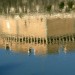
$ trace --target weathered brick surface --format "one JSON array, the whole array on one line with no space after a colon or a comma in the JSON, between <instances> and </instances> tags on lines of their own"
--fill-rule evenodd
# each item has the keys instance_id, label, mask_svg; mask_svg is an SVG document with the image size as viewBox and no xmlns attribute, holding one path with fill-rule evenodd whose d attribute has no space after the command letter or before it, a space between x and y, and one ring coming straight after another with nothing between
<instances>
[{"instance_id":1,"label":"weathered brick surface","mask_svg":"<svg viewBox=\"0 0 75 75\"><path fill-rule=\"evenodd\" d=\"M47 35L50 36L58 36L62 35L75 33L75 19L73 18L65 18L63 19L57 18L55 19L47 19Z\"/></svg>"}]
</instances>

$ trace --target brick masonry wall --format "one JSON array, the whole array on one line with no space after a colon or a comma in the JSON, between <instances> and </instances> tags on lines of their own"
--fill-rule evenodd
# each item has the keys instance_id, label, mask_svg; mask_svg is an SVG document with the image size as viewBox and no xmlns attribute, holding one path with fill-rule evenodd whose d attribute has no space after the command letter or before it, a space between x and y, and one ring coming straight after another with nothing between
<instances>
[{"instance_id":1,"label":"brick masonry wall","mask_svg":"<svg viewBox=\"0 0 75 75\"><path fill-rule=\"evenodd\" d=\"M61 36L62 35L75 33L75 18L62 18L64 19L58 18L53 19L55 18L51 19L47 19L47 35L50 36Z\"/></svg>"},{"instance_id":2,"label":"brick masonry wall","mask_svg":"<svg viewBox=\"0 0 75 75\"><path fill-rule=\"evenodd\" d=\"M9 17L8 18L2 17L1 16L0 21L1 29L0 27L1 31L0 32L3 33L10 34L14 35L15 34L28 36L39 37L46 37L47 36L47 32L46 29L47 31L46 26L46 21L44 17L40 16L25 16L25 18L19 18L17 19Z\"/></svg>"}]
</instances>

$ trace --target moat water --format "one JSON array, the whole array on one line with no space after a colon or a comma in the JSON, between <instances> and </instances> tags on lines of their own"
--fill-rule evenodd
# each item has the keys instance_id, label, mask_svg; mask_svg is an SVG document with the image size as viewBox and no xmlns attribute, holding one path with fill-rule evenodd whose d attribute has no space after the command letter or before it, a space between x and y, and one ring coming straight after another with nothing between
<instances>
[{"instance_id":1,"label":"moat water","mask_svg":"<svg viewBox=\"0 0 75 75\"><path fill-rule=\"evenodd\" d=\"M75 46L73 46L74 44L73 42L73 44L62 46L60 44L60 46L56 44L57 45L35 45L28 53L28 50L27 50L24 52L16 52L11 50L10 52L10 50L0 49L0 75L75 75Z\"/></svg>"}]
</instances>

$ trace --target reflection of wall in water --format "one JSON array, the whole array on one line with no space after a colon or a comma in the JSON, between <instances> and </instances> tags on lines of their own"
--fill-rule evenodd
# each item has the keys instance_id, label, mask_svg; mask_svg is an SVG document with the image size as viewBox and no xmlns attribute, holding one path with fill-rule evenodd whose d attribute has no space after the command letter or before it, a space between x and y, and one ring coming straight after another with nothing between
<instances>
[{"instance_id":1,"label":"reflection of wall in water","mask_svg":"<svg viewBox=\"0 0 75 75\"><path fill-rule=\"evenodd\" d=\"M62 52L66 53L69 52L75 51L75 41L74 43L72 42L73 43L69 42L71 43L60 44L56 44L48 45L47 44L48 54L56 54Z\"/></svg>"},{"instance_id":2,"label":"reflection of wall in water","mask_svg":"<svg viewBox=\"0 0 75 75\"><path fill-rule=\"evenodd\" d=\"M18 43L13 43L11 47L13 51L21 52L28 53L28 51L30 48L33 49L33 53L36 55L45 54L47 53L47 45L42 44L38 45L40 44L30 44Z\"/></svg>"},{"instance_id":3,"label":"reflection of wall in water","mask_svg":"<svg viewBox=\"0 0 75 75\"><path fill-rule=\"evenodd\" d=\"M11 50L19 52L23 52L27 53L29 49L29 48L33 48L35 50L34 53L35 55L42 54L48 54L46 53L51 54L55 54L59 53L59 49L62 48L63 48L64 51L62 52L66 52L66 53L70 51L74 51L75 49L75 42L71 42L62 44L43 44L39 43L41 44L29 43L31 44L23 42L18 42L12 41L8 42L4 39L0 38L0 48L5 48L5 47L7 43L9 45Z\"/></svg>"},{"instance_id":4,"label":"reflection of wall in water","mask_svg":"<svg viewBox=\"0 0 75 75\"><path fill-rule=\"evenodd\" d=\"M57 54L59 51L58 52L59 48L59 44L53 44L51 45L47 45L48 49L47 47L48 51L48 54Z\"/></svg>"},{"instance_id":5,"label":"reflection of wall in water","mask_svg":"<svg viewBox=\"0 0 75 75\"><path fill-rule=\"evenodd\" d=\"M75 51L75 42L73 43L68 43L63 46L66 48L66 52L73 51Z\"/></svg>"}]
</instances>

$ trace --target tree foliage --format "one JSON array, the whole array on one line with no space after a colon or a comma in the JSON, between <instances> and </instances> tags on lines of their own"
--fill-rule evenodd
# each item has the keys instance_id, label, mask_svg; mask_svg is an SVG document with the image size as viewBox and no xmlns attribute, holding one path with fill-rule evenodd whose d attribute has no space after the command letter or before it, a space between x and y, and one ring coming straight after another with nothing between
<instances>
[{"instance_id":1,"label":"tree foliage","mask_svg":"<svg viewBox=\"0 0 75 75\"><path fill-rule=\"evenodd\" d=\"M63 9L64 7L64 2L63 1L59 3L59 9Z\"/></svg>"},{"instance_id":2,"label":"tree foliage","mask_svg":"<svg viewBox=\"0 0 75 75\"><path fill-rule=\"evenodd\" d=\"M49 5L47 7L47 11L50 12L51 11L51 7L53 6Z\"/></svg>"},{"instance_id":3,"label":"tree foliage","mask_svg":"<svg viewBox=\"0 0 75 75\"><path fill-rule=\"evenodd\" d=\"M51 12L52 6L53 4L54 6L55 4L55 9L53 9L58 11L60 9L61 11L64 7L65 6L64 1L61 1L58 5L58 1L60 0L23 0L25 1L21 0L0 0L0 13L4 12L5 13L7 12L7 8L8 8L10 12L11 7L14 7L15 11L16 12L20 11L18 10L19 6L22 10L23 13L24 9L24 6L26 11L28 10L26 9L30 9L31 12L35 12L36 8L36 4L37 5L41 6L39 7L43 9L41 10L44 10L48 12ZM68 8L65 10L69 10L68 11L73 8L74 3L73 0L66 0L67 2ZM58 6L60 8L56 9ZM31 10L35 9L34 10L34 11ZM40 11L39 10L39 12L40 12Z\"/></svg>"},{"instance_id":4,"label":"tree foliage","mask_svg":"<svg viewBox=\"0 0 75 75\"><path fill-rule=\"evenodd\" d=\"M68 3L68 8L72 9L74 2L72 1L68 1L67 5Z\"/></svg>"}]
</instances>

